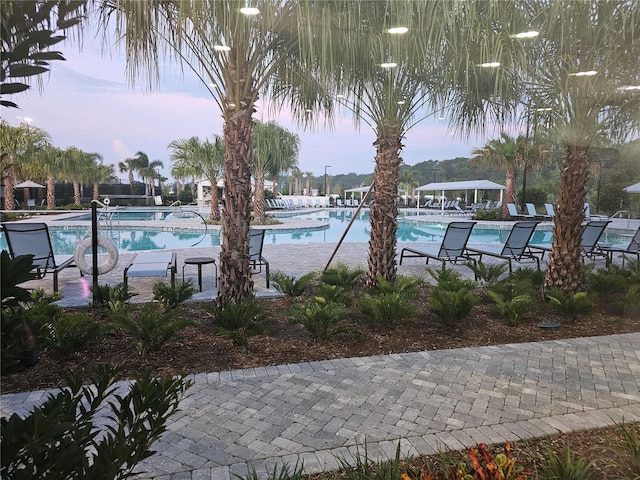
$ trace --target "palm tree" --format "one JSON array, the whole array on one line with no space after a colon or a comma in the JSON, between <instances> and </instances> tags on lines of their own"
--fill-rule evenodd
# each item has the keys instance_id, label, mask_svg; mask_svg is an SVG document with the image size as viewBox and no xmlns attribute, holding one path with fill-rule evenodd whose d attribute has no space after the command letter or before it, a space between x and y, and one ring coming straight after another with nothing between
<instances>
[{"instance_id":1,"label":"palm tree","mask_svg":"<svg viewBox=\"0 0 640 480\"><path fill-rule=\"evenodd\" d=\"M145 194L147 197L151 196L151 197L155 196L155 180L158 176L157 168L163 168L164 166L163 162L159 160L150 161L147 154L139 150L131 161L139 175L142 178L145 185Z\"/></svg>"},{"instance_id":2,"label":"palm tree","mask_svg":"<svg viewBox=\"0 0 640 480\"><path fill-rule=\"evenodd\" d=\"M474 148L470 153L474 156L470 159L473 162L495 167L506 171L505 186L505 195L502 207L502 216L506 219L510 218L507 206L508 203L515 203L515 186L517 170L524 167L525 137L521 136L514 138L510 136L506 133L502 132L499 139L490 140L482 148Z\"/></svg>"},{"instance_id":3,"label":"palm tree","mask_svg":"<svg viewBox=\"0 0 640 480\"><path fill-rule=\"evenodd\" d=\"M580 249L584 204L593 146L597 146L603 134L612 142L624 140L640 129L640 92L627 87L640 85L640 75L637 66L640 62L640 37L637 20L640 16L640 4L636 2L546 2L541 0L530 4L544 34L531 48L528 56L529 64L524 74L528 83L533 86L528 92L530 104L545 110L549 134L564 151L555 213L551 256L546 273L545 288L559 288L568 293L579 290L582 271Z\"/></svg>"},{"instance_id":4,"label":"palm tree","mask_svg":"<svg viewBox=\"0 0 640 480\"><path fill-rule=\"evenodd\" d=\"M2 174L4 182L5 202L5 210L15 210L15 199L12 185L18 183L19 179L26 180L25 175L30 174L39 175L38 170L32 168L34 159L38 151L49 145L51 139L48 132L23 122L17 127L12 127L5 120L0 120L0 150L2 162ZM28 189L25 189L25 201L28 197Z\"/></svg>"},{"instance_id":5,"label":"palm tree","mask_svg":"<svg viewBox=\"0 0 640 480\"><path fill-rule=\"evenodd\" d=\"M32 166L33 170L38 172L38 174L46 178L46 199L47 209L53 209L55 206L55 177L62 174L64 161L63 163L64 152L59 148L48 145L38 151L32 160Z\"/></svg>"},{"instance_id":6,"label":"palm tree","mask_svg":"<svg viewBox=\"0 0 640 480\"><path fill-rule=\"evenodd\" d=\"M273 178L281 173L290 169L297 163L300 139L297 135L273 122L264 123L256 122L253 129L253 160L252 164L255 184L254 197L254 222L259 223L264 223L264 184L266 171L270 173Z\"/></svg>"},{"instance_id":7,"label":"palm tree","mask_svg":"<svg viewBox=\"0 0 640 480\"><path fill-rule=\"evenodd\" d=\"M305 172L306 180L306 195L311 195L312 192L311 187L311 179L313 175L313 172Z\"/></svg>"},{"instance_id":8,"label":"palm tree","mask_svg":"<svg viewBox=\"0 0 640 480\"><path fill-rule=\"evenodd\" d=\"M128 173L128 177L130 188L130 195L135 195L134 176L134 172L137 170L138 160L134 158L128 158L118 163L118 168L121 173Z\"/></svg>"},{"instance_id":9,"label":"palm tree","mask_svg":"<svg viewBox=\"0 0 640 480\"><path fill-rule=\"evenodd\" d=\"M211 190L210 219L217 221L220 220L220 215L218 191L217 184L223 173L224 148L222 136L217 135L213 135L213 143L206 139L203 143L196 137L192 137L188 139L181 139L173 141L169 144L168 148L173 150L170 157L173 163L172 172L178 172L182 177L193 176L204 177L210 182Z\"/></svg>"},{"instance_id":10,"label":"palm tree","mask_svg":"<svg viewBox=\"0 0 640 480\"><path fill-rule=\"evenodd\" d=\"M315 11L315 2L292 0L264 0L257 2L259 9L246 11L239 2L211 0L195 2L168 1L164 2L141 2L137 0L123 0L114 4L105 2L103 11L105 25L115 16L116 28L126 42L130 71L133 78L141 68L149 68L150 80L156 79L159 53L174 53L196 73L209 90L222 112L223 117L225 194L223 213L223 240L220 258L219 303L238 302L254 294L248 255L251 194L251 178L253 114L261 92L269 99L281 95L297 98L293 115L308 123L313 119L305 112L317 104L330 111L331 102L319 104L324 84L309 73L317 70L317 58L300 43L316 41L315 35L308 35L306 28L316 26L305 20ZM332 32L326 28L325 36Z\"/></svg>"},{"instance_id":11,"label":"palm tree","mask_svg":"<svg viewBox=\"0 0 640 480\"><path fill-rule=\"evenodd\" d=\"M93 181L92 174L94 167L102 158L101 154L85 152L73 146L66 149L63 155L60 176L63 179L72 182L74 194L74 204L80 206L81 204L81 184L89 183Z\"/></svg>"},{"instance_id":12,"label":"palm tree","mask_svg":"<svg viewBox=\"0 0 640 480\"><path fill-rule=\"evenodd\" d=\"M99 185L116 179L115 173L115 169L114 165L106 165L102 163L102 157L100 157L98 162L94 163L92 171L93 187L93 200L99 200Z\"/></svg>"}]
</instances>

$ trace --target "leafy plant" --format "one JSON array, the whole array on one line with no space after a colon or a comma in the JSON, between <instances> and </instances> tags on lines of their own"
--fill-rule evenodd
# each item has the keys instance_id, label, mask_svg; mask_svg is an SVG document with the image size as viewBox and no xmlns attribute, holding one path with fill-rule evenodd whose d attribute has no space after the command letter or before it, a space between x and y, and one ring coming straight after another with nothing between
<instances>
[{"instance_id":1,"label":"leafy plant","mask_svg":"<svg viewBox=\"0 0 640 480\"><path fill-rule=\"evenodd\" d=\"M517 325L520 319L530 311L533 303L532 298L528 295L519 295L509 298L502 298L495 292L491 291L487 291L487 295L495 302L494 309L498 313L506 320L509 326L513 326Z\"/></svg>"},{"instance_id":2,"label":"leafy plant","mask_svg":"<svg viewBox=\"0 0 640 480\"><path fill-rule=\"evenodd\" d=\"M158 282L153 285L153 298L166 308L169 309L174 309L192 297L195 292L195 286L190 282L177 281L175 287L172 287L161 282Z\"/></svg>"},{"instance_id":3,"label":"leafy plant","mask_svg":"<svg viewBox=\"0 0 640 480\"><path fill-rule=\"evenodd\" d=\"M340 325L349 313L349 310L342 304L327 300L322 297L315 297L301 304L297 304L295 310L299 320L314 338L325 340L344 329Z\"/></svg>"},{"instance_id":4,"label":"leafy plant","mask_svg":"<svg viewBox=\"0 0 640 480\"><path fill-rule=\"evenodd\" d=\"M205 310L212 314L214 318L214 328L217 333L231 338L234 344L242 347L244 351L248 351L249 347L249 338L264 333L266 316L259 304L254 298L249 298L241 302L227 304L223 307L213 304L204 306Z\"/></svg>"},{"instance_id":5,"label":"leafy plant","mask_svg":"<svg viewBox=\"0 0 640 480\"><path fill-rule=\"evenodd\" d=\"M343 457L338 457L337 459L344 473L342 478L349 480L391 480L402 479L404 474L400 472L406 471L411 458L402 459L401 454L401 446L399 441L395 453L394 458L385 460L373 461L369 455L366 443L362 452L360 450L360 446L356 443L356 453L354 457L355 463L353 464Z\"/></svg>"},{"instance_id":6,"label":"leafy plant","mask_svg":"<svg viewBox=\"0 0 640 480\"><path fill-rule=\"evenodd\" d=\"M47 333L46 337L48 344L63 355L67 355L75 352L81 349L100 334L102 330L98 323L90 319L86 312L72 312L61 315L45 326Z\"/></svg>"},{"instance_id":7,"label":"leafy plant","mask_svg":"<svg viewBox=\"0 0 640 480\"><path fill-rule=\"evenodd\" d=\"M318 287L318 292L317 296L321 297L328 301L348 305L352 300L352 290L349 290L341 286L321 283Z\"/></svg>"},{"instance_id":8,"label":"leafy plant","mask_svg":"<svg viewBox=\"0 0 640 480\"><path fill-rule=\"evenodd\" d=\"M121 309L131 301L129 300L138 294L130 290L128 284L120 283L114 286L106 285L91 286L91 290L93 298L93 302L95 306L107 307L110 311L115 312Z\"/></svg>"},{"instance_id":9,"label":"leafy plant","mask_svg":"<svg viewBox=\"0 0 640 480\"><path fill-rule=\"evenodd\" d=\"M320 274L320 281L328 284L342 287L347 289L352 288L356 283L362 279L365 273L363 269L359 268L352 268L343 263L339 263L332 267L327 269Z\"/></svg>"},{"instance_id":10,"label":"leafy plant","mask_svg":"<svg viewBox=\"0 0 640 480\"><path fill-rule=\"evenodd\" d=\"M640 479L640 437L633 425L620 424L620 428L622 435L622 439L617 450L626 452L624 460L619 466L624 470L625 474L623 478L633 479L636 480Z\"/></svg>"},{"instance_id":11,"label":"leafy plant","mask_svg":"<svg viewBox=\"0 0 640 480\"><path fill-rule=\"evenodd\" d=\"M117 315L114 322L116 326L132 334L138 341L138 351L142 355L149 351L156 351L172 338L176 333L193 324L191 319L180 317L176 318L178 313L176 310L165 311L157 304L150 303L144 305L137 313L137 315Z\"/></svg>"},{"instance_id":12,"label":"leafy plant","mask_svg":"<svg viewBox=\"0 0 640 480\"><path fill-rule=\"evenodd\" d=\"M166 421L177 411L179 400L192 383L181 377L153 378L149 370L131 384L126 394L116 394L118 387L115 383L121 368L100 365L91 379L94 385L84 386L85 373L78 370L68 377L69 387L49 396L45 402L23 417L16 414L0 419L0 441L2 445L2 463L0 473L3 479L17 480L38 478L44 479L81 478L106 480L130 478L137 463L153 454L149 447L166 431ZM112 420L105 426L105 418Z\"/></svg>"},{"instance_id":13,"label":"leafy plant","mask_svg":"<svg viewBox=\"0 0 640 480\"><path fill-rule=\"evenodd\" d=\"M418 293L418 285L415 279L407 277L398 277L393 284L384 279L382 276L378 275L376 279L375 295L366 294L358 298L358 306L365 315L365 321L370 327L375 329L382 328L388 328L395 324L398 320L411 316L415 313L415 306L409 302L417 297Z\"/></svg>"},{"instance_id":14,"label":"leafy plant","mask_svg":"<svg viewBox=\"0 0 640 480\"><path fill-rule=\"evenodd\" d=\"M508 276L507 280L514 282L524 282L528 284L534 288L539 288L543 286L545 275L544 271L532 268L520 268L515 270Z\"/></svg>"},{"instance_id":15,"label":"leafy plant","mask_svg":"<svg viewBox=\"0 0 640 480\"><path fill-rule=\"evenodd\" d=\"M312 272L304 275L298 279L294 276L290 276L280 271L276 271L271 274L271 281L280 292L291 297L297 297L303 295L312 280L316 278L316 274Z\"/></svg>"},{"instance_id":16,"label":"leafy plant","mask_svg":"<svg viewBox=\"0 0 640 480\"><path fill-rule=\"evenodd\" d=\"M466 266L472 270L477 281L484 287L489 287L498 282L500 278L507 270L507 264L503 263L499 264L490 264L488 265L481 261L476 262L478 263L468 263Z\"/></svg>"},{"instance_id":17,"label":"leafy plant","mask_svg":"<svg viewBox=\"0 0 640 480\"><path fill-rule=\"evenodd\" d=\"M17 256L13 260L5 249L0 252L0 269L1 273L0 284L0 295L2 308L12 306L16 306L21 302L25 302L29 301L31 296L29 290L18 285L37 277L31 272L33 265L33 255L27 255Z\"/></svg>"},{"instance_id":18,"label":"leafy plant","mask_svg":"<svg viewBox=\"0 0 640 480\"><path fill-rule=\"evenodd\" d=\"M628 288L624 298L622 302L623 304L623 315L628 316L632 316L640 314L640 284L631 284Z\"/></svg>"},{"instance_id":19,"label":"leafy plant","mask_svg":"<svg viewBox=\"0 0 640 480\"><path fill-rule=\"evenodd\" d=\"M459 321L469 315L475 305L479 303L479 297L466 289L454 290L448 290L441 287L435 287L432 291L428 301L431 311L439 317L442 323L447 329L452 330L458 326Z\"/></svg>"},{"instance_id":20,"label":"leafy plant","mask_svg":"<svg viewBox=\"0 0 640 480\"><path fill-rule=\"evenodd\" d=\"M608 269L599 269L594 271L586 272L584 275L585 282L589 289L596 292L606 294L620 293L625 291L629 282L628 278L628 274L624 272L621 268L615 265L610 265Z\"/></svg>"},{"instance_id":21,"label":"leafy plant","mask_svg":"<svg viewBox=\"0 0 640 480\"><path fill-rule=\"evenodd\" d=\"M543 446L544 455L544 459L539 466L539 471L542 478L549 480L595 480L599 477L599 473L595 468L592 462L583 457L579 457L573 452L569 446L565 447L562 453L558 454L550 445Z\"/></svg>"},{"instance_id":22,"label":"leafy plant","mask_svg":"<svg viewBox=\"0 0 640 480\"><path fill-rule=\"evenodd\" d=\"M438 270L427 268L427 271L432 278L436 281L438 287L443 288L441 289L452 291L465 290L469 291L475 288L475 282L471 280L463 279L460 276L455 270L449 268L443 263L442 268Z\"/></svg>"},{"instance_id":23,"label":"leafy plant","mask_svg":"<svg viewBox=\"0 0 640 480\"><path fill-rule=\"evenodd\" d=\"M287 463L277 466L279 465L274 465L273 469L266 478L268 480L302 480L307 477L303 474L303 462L297 462L291 472L290 467ZM233 474L235 478L242 480L261 480L261 477L254 468L245 477L235 474Z\"/></svg>"},{"instance_id":24,"label":"leafy plant","mask_svg":"<svg viewBox=\"0 0 640 480\"><path fill-rule=\"evenodd\" d=\"M551 289L546 295L552 307L564 317L571 318L574 322L578 317L579 315L589 313L594 308L590 298L586 292L564 292L559 289Z\"/></svg>"}]
</instances>

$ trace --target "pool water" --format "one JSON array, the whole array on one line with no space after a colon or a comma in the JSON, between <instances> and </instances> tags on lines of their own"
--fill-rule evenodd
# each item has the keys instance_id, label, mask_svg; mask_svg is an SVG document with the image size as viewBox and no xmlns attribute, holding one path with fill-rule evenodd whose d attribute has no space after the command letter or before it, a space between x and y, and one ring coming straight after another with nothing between
<instances>
[{"instance_id":1,"label":"pool water","mask_svg":"<svg viewBox=\"0 0 640 480\"><path fill-rule=\"evenodd\" d=\"M187 248L195 247L219 246L221 241L219 229L211 229L206 233L202 231L173 230L169 228L113 228L102 228L101 235L108 235L112 240L120 252ZM297 215L300 219L315 219L322 223L321 227L310 229L301 229L279 230L266 228L265 243L278 244L303 243L338 243L354 214L353 211L321 210ZM397 233L399 242L440 243L447 227L446 223L417 222L414 217L399 218ZM49 227L55 254L72 254L77 242L90 235L90 227ZM475 224L468 243L489 244L504 244L511 229L511 224L497 225L483 225ZM360 212L342 241L349 242L368 242L370 235L370 226L367 212ZM538 226L530 243L540 245L549 245L551 241L551 226ZM602 243L626 244L630 239L606 231L602 238ZM0 235L0 248L6 248L4 237Z\"/></svg>"}]
</instances>

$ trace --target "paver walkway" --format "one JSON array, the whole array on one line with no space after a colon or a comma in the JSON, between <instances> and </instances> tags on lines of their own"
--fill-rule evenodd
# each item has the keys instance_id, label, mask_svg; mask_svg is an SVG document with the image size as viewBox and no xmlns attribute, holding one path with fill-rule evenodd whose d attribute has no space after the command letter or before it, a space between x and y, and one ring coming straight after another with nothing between
<instances>
[{"instance_id":1,"label":"paver walkway","mask_svg":"<svg viewBox=\"0 0 640 480\"><path fill-rule=\"evenodd\" d=\"M543 342L342 359L195 375L195 382L181 402L181 411L169 420L168 432L153 446L157 453L139 465L140 479L226 480L255 469L265 479L275 464L303 462L306 473L338 468L338 458L351 459L367 443L368 454L374 459L392 458L399 441L403 455L432 454L445 449L461 449L481 442L494 443L640 421L640 333ZM1 396L2 415L20 412L43 400L46 392L28 392Z\"/></svg>"}]
</instances>

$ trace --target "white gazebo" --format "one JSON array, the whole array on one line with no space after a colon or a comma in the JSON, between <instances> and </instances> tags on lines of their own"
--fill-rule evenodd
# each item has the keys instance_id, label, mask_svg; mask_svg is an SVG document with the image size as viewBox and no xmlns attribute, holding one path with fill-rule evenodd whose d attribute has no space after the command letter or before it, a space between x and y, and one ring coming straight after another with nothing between
<instances>
[{"instance_id":1,"label":"white gazebo","mask_svg":"<svg viewBox=\"0 0 640 480\"><path fill-rule=\"evenodd\" d=\"M348 192L352 198L354 193L360 193L360 200L361 202L363 198L366 193L371 187L372 186L361 186L363 187L359 187L350 189L345 189L344 192L344 199L342 199L346 202ZM406 195L406 190L402 189L398 189L398 193L400 196L403 191Z\"/></svg>"},{"instance_id":2,"label":"white gazebo","mask_svg":"<svg viewBox=\"0 0 640 480\"><path fill-rule=\"evenodd\" d=\"M500 190L500 203L503 199L503 192L507 187L488 180L472 180L470 181L438 182L430 183L416 188L418 195L418 209L420 204L420 191L429 191L440 192L441 199L444 198L445 191L465 191L465 202L467 202L467 191L474 190L473 203L478 203L478 190ZM440 201L442 208L444 210L444 202Z\"/></svg>"},{"instance_id":3,"label":"white gazebo","mask_svg":"<svg viewBox=\"0 0 640 480\"><path fill-rule=\"evenodd\" d=\"M623 188L624 191L628 193L640 193L640 182L635 184L634 184L627 187Z\"/></svg>"}]
</instances>

